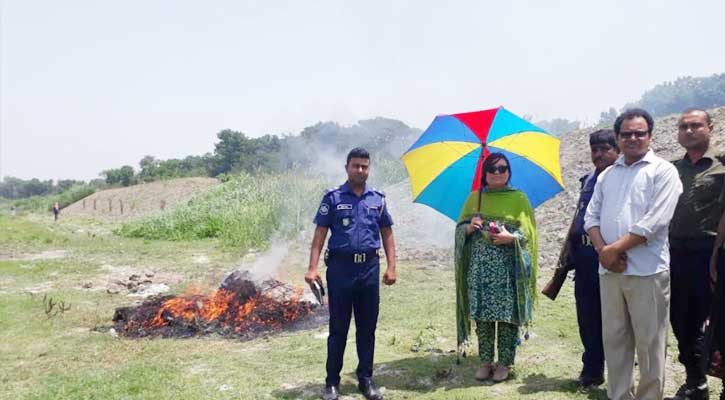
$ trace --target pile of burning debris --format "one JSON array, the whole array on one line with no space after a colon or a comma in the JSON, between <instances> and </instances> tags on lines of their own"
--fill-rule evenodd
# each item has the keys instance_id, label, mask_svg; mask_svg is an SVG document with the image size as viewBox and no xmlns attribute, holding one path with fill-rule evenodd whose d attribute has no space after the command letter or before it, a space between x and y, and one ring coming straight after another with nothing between
<instances>
[{"instance_id":1,"label":"pile of burning debris","mask_svg":"<svg viewBox=\"0 0 725 400\"><path fill-rule=\"evenodd\" d=\"M302 289L292 287L276 280L268 280L256 285L249 273L237 271L228 276L217 290L208 295L194 293L177 296L157 296L149 298L139 306L117 308L113 318L114 328L119 335L132 338L149 337L186 337L216 333L221 335L246 339L255 337L262 333L280 329L291 329L307 327L305 321L313 327L325 322L323 308L312 302L301 299Z\"/></svg>"}]
</instances>

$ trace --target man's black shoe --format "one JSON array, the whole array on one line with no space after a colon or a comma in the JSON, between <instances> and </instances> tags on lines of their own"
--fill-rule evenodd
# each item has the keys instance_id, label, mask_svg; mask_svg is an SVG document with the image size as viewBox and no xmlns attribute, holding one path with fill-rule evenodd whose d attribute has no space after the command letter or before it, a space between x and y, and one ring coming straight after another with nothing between
<instances>
[{"instance_id":1,"label":"man's black shoe","mask_svg":"<svg viewBox=\"0 0 725 400\"><path fill-rule=\"evenodd\" d=\"M586 388L595 387L599 386L604 383L604 377L602 376L593 377L585 376L580 376L577 382L577 385L582 388Z\"/></svg>"},{"instance_id":2,"label":"man's black shoe","mask_svg":"<svg viewBox=\"0 0 725 400\"><path fill-rule=\"evenodd\" d=\"M678 390L674 396L672 397L665 398L665 400L709 400L709 390L707 384L702 385L697 387L692 387L687 384L683 384Z\"/></svg>"},{"instance_id":3,"label":"man's black shoe","mask_svg":"<svg viewBox=\"0 0 725 400\"><path fill-rule=\"evenodd\" d=\"M360 391L366 399L371 400L383 400L383 396L379 389L375 384L371 378L360 379L358 386Z\"/></svg>"},{"instance_id":4,"label":"man's black shoe","mask_svg":"<svg viewBox=\"0 0 725 400\"><path fill-rule=\"evenodd\" d=\"M324 390L323 389L322 398L324 400L338 400L339 396L339 387L337 386L326 386Z\"/></svg>"}]
</instances>

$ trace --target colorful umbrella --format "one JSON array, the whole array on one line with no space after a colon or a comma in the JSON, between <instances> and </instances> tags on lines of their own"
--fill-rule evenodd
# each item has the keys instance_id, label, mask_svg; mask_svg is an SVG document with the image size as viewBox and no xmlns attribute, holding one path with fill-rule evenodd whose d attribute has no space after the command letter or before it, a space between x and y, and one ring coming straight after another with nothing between
<instances>
[{"instance_id":1,"label":"colorful umbrella","mask_svg":"<svg viewBox=\"0 0 725 400\"><path fill-rule=\"evenodd\" d=\"M526 193L531 205L535 207L563 190L559 158L559 139L503 108L499 108L474 112L437 116L423 134L401 157L410 177L414 201L427 205L456 221L467 197L471 192L480 188L481 165L486 156L493 152L500 152L506 155L510 161L512 174L510 185Z\"/></svg>"}]
</instances>

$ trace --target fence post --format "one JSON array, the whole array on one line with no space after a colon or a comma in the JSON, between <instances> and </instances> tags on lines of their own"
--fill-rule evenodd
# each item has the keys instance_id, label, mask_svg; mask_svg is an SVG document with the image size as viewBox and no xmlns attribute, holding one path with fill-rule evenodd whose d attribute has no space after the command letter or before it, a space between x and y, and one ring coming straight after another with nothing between
<instances>
[{"instance_id":1,"label":"fence post","mask_svg":"<svg viewBox=\"0 0 725 400\"><path fill-rule=\"evenodd\" d=\"M97 199L94 199L93 202L93 209L96 210L97 208Z\"/></svg>"},{"instance_id":2,"label":"fence post","mask_svg":"<svg viewBox=\"0 0 725 400\"><path fill-rule=\"evenodd\" d=\"M124 210L123 202L120 198L119 200L120 208L120 213L123 214Z\"/></svg>"},{"instance_id":3,"label":"fence post","mask_svg":"<svg viewBox=\"0 0 725 400\"><path fill-rule=\"evenodd\" d=\"M84 211L86 207L86 199L83 199L82 209L83 207Z\"/></svg>"},{"instance_id":4,"label":"fence post","mask_svg":"<svg viewBox=\"0 0 725 400\"><path fill-rule=\"evenodd\" d=\"M112 199L108 199L109 211L109 213L112 212Z\"/></svg>"}]
</instances>

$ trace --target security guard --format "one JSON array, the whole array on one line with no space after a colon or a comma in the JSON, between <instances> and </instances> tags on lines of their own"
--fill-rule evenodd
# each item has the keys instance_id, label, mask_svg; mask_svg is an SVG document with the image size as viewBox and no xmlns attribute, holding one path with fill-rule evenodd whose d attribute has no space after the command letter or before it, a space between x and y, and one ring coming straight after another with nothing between
<instances>
[{"instance_id":1,"label":"security guard","mask_svg":"<svg viewBox=\"0 0 725 400\"><path fill-rule=\"evenodd\" d=\"M665 399L678 400L706 400L710 397L707 379L703 365L704 336L701 329L711 310L711 294L708 288L710 261L725 198L725 168L718 159L720 155L710 143L713 133L713 122L707 111L700 109L688 109L682 113L678 122L678 142L686 151L682 158L674 161L684 190L680 197L669 227L670 271L671 282L670 291L670 319L673 332L677 340L679 353L678 360L685 366L686 380L674 396Z\"/></svg>"},{"instance_id":2,"label":"security guard","mask_svg":"<svg viewBox=\"0 0 725 400\"><path fill-rule=\"evenodd\" d=\"M614 131L610 129L601 129L590 134L589 140L592 160L595 170L585 175L580 179L581 189L576 214L567 238L570 243L570 254L563 256L571 258L571 262L575 267L575 294L577 317L580 336L584 349L582 357L583 368L577 381L578 385L583 388L601 385L604 381L604 355L602 333L602 323L598 268L599 264L598 255L594 249L591 240L584 229L584 216L593 193L595 184L600 173L615 162L620 153L617 146Z\"/></svg>"},{"instance_id":3,"label":"security guard","mask_svg":"<svg viewBox=\"0 0 725 400\"><path fill-rule=\"evenodd\" d=\"M387 261L387 267L382 280L387 286L396 282L395 248L392 227L392 220L387 210L384 193L366 186L370 163L370 154L363 148L353 148L348 155L345 167L348 177L347 183L330 190L324 195L314 220L317 225L311 247L309 266L305 278L308 284L321 280L318 270L318 263L328 229L332 230L325 261L328 267L326 275L328 285L330 318L329 327L326 386L323 392L323 400L338 399L340 378L351 315L355 313L357 351L359 362L356 372L359 382L358 387L367 399L383 400L383 396L372 380L375 333L379 309L379 249L382 241Z\"/></svg>"}]
</instances>

